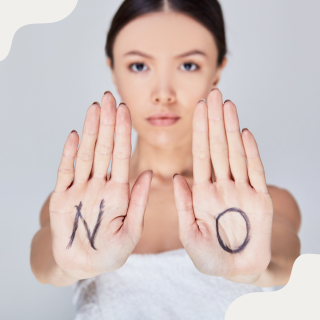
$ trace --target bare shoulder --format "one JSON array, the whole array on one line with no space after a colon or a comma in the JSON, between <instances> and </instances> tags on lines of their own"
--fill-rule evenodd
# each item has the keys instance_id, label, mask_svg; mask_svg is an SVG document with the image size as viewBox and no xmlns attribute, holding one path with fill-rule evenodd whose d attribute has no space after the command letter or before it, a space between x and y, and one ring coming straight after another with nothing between
<instances>
[{"instance_id":1,"label":"bare shoulder","mask_svg":"<svg viewBox=\"0 0 320 320\"><path fill-rule=\"evenodd\" d=\"M285 219L292 224L292 227L298 232L300 228L301 222L301 216L299 207L297 202L293 196L288 190L274 186L268 185L268 189L273 201L274 211L274 217L279 216Z\"/></svg>"},{"instance_id":2,"label":"bare shoulder","mask_svg":"<svg viewBox=\"0 0 320 320\"><path fill-rule=\"evenodd\" d=\"M49 225L50 225L50 221L49 206L51 194L51 192L45 201L41 209L40 216L40 224L41 228L46 226Z\"/></svg>"}]
</instances>

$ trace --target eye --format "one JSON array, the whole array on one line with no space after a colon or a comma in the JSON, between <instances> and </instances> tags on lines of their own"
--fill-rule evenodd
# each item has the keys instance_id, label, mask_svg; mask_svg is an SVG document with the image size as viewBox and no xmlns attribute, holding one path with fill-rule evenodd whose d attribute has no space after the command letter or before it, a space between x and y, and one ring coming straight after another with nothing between
<instances>
[{"instance_id":1,"label":"eye","mask_svg":"<svg viewBox=\"0 0 320 320\"><path fill-rule=\"evenodd\" d=\"M185 62L187 63L183 63L180 68L185 71L193 71L199 68L195 63L189 62Z\"/></svg>"},{"instance_id":2,"label":"eye","mask_svg":"<svg viewBox=\"0 0 320 320\"><path fill-rule=\"evenodd\" d=\"M145 64L141 63L135 63L131 64L129 68L133 71L135 72L139 72L146 71L147 67Z\"/></svg>"}]
</instances>

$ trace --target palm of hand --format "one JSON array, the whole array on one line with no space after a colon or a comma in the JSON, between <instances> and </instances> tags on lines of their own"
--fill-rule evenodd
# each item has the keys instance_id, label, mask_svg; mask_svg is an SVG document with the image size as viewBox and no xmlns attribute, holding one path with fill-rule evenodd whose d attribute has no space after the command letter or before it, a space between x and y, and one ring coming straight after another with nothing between
<instances>
[{"instance_id":1,"label":"palm of hand","mask_svg":"<svg viewBox=\"0 0 320 320\"><path fill-rule=\"evenodd\" d=\"M252 135L247 129L241 135L235 106L230 102L226 102L223 107L221 93L217 90L213 90L208 97L208 106L203 102L199 102L194 114L193 133L194 181L192 192L183 177L179 176L174 177L175 197L179 218L179 237L198 270L208 275L221 276L235 281L246 282L253 282L256 278L269 264L271 257L271 238L273 207L271 198L266 185L263 168L255 141ZM211 160L214 173L214 182L212 178Z\"/></svg>"},{"instance_id":2,"label":"palm of hand","mask_svg":"<svg viewBox=\"0 0 320 320\"><path fill-rule=\"evenodd\" d=\"M123 104L116 110L115 100L109 92L103 97L101 109L98 104L92 105L88 110L78 153L77 148L79 139L77 134L71 132L65 145L59 169L56 187L51 197L49 206L52 236L53 254L58 265L65 271L76 278L89 278L105 272L117 269L123 265L141 237L143 224L143 215L146 207L152 173L146 171L139 176L133 188L130 197L129 181L129 162L131 154L131 120L128 108ZM111 173L111 178L107 181L107 172L112 154L113 158ZM76 163L74 168L74 160L77 153Z\"/></svg>"}]
</instances>

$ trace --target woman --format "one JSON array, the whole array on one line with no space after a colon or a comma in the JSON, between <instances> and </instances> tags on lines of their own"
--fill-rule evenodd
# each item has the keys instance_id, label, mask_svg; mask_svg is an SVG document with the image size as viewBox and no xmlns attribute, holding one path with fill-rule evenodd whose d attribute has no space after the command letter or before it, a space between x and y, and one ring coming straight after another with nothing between
<instances>
[{"instance_id":1,"label":"woman","mask_svg":"<svg viewBox=\"0 0 320 320\"><path fill-rule=\"evenodd\" d=\"M245 293L259 291L264 287L283 285L288 281L293 263L300 253L300 243L297 235L300 225L300 214L296 202L286 190L266 185L263 167L255 140L248 129L240 130L236 107L231 101L223 102L221 93L216 87L226 62L226 43L222 13L218 2L211 0L126 0L115 15L108 34L106 51L114 82L123 102L117 107L113 95L107 91L100 104L96 102L88 110L78 151L79 137L76 131L72 131L65 144L54 191L46 201L41 212L41 228L32 241L31 264L34 274L40 282L60 286L74 285L78 319L223 319L226 309L233 300ZM131 158L131 133L132 123L138 134L137 146ZM107 178L107 171L112 156L111 174Z\"/></svg>"}]
</instances>

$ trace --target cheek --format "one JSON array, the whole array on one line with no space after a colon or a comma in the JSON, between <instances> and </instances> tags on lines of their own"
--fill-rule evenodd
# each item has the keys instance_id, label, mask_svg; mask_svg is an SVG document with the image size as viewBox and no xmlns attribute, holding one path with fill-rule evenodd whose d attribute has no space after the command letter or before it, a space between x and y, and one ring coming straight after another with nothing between
<instances>
[{"instance_id":1,"label":"cheek","mask_svg":"<svg viewBox=\"0 0 320 320\"><path fill-rule=\"evenodd\" d=\"M127 72L124 76L120 75L117 79L117 89L122 101L126 103L130 111L133 127L138 130L142 123L144 123L144 119L147 115L148 111L145 107L149 105L149 100L148 89L143 85L139 84L139 79L135 78Z\"/></svg>"},{"instance_id":2,"label":"cheek","mask_svg":"<svg viewBox=\"0 0 320 320\"><path fill-rule=\"evenodd\" d=\"M208 94L212 88L212 84L211 77L207 76L203 74L195 75L187 77L181 77L178 82L176 89L177 100L181 103L181 105L186 107L189 111L185 110L189 113L189 112L193 114L194 109L196 105L200 99L206 99Z\"/></svg>"},{"instance_id":3,"label":"cheek","mask_svg":"<svg viewBox=\"0 0 320 320\"><path fill-rule=\"evenodd\" d=\"M122 99L129 105L129 103L135 101L141 97L142 97L144 92L140 84L139 83L139 79L134 78L130 73L126 72L119 72L117 76L117 86L118 92Z\"/></svg>"}]
</instances>

